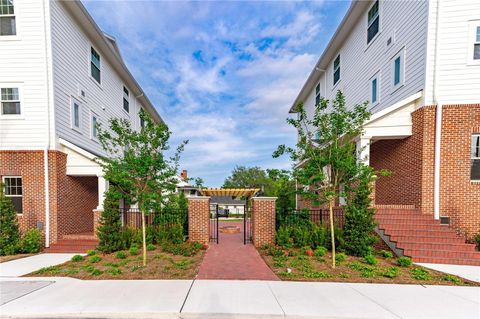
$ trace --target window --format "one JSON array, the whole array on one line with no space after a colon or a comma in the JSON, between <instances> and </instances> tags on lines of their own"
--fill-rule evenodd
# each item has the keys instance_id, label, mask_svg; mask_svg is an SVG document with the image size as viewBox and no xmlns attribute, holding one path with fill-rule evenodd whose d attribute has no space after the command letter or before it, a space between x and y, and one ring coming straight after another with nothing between
<instances>
[{"instance_id":1,"label":"window","mask_svg":"<svg viewBox=\"0 0 480 319\"><path fill-rule=\"evenodd\" d=\"M72 99L71 106L71 124L73 129L80 130L81 128L81 105L79 101L75 99Z\"/></svg>"},{"instance_id":2,"label":"window","mask_svg":"<svg viewBox=\"0 0 480 319\"><path fill-rule=\"evenodd\" d=\"M367 31L367 44L378 34L379 30L379 1L377 0L368 12Z\"/></svg>"},{"instance_id":3,"label":"window","mask_svg":"<svg viewBox=\"0 0 480 319\"><path fill-rule=\"evenodd\" d=\"M471 180L473 180L480 181L480 133L476 134L473 134L471 138Z\"/></svg>"},{"instance_id":4,"label":"window","mask_svg":"<svg viewBox=\"0 0 480 319\"><path fill-rule=\"evenodd\" d=\"M474 46L473 59L476 60L480 60L480 26L476 26L475 39Z\"/></svg>"},{"instance_id":5,"label":"window","mask_svg":"<svg viewBox=\"0 0 480 319\"><path fill-rule=\"evenodd\" d=\"M21 115L21 106L19 94L19 88L1 88L0 92L1 114L4 115Z\"/></svg>"},{"instance_id":6,"label":"window","mask_svg":"<svg viewBox=\"0 0 480 319\"><path fill-rule=\"evenodd\" d=\"M145 126L145 121L141 116L140 119L140 124L141 128L144 128Z\"/></svg>"},{"instance_id":7,"label":"window","mask_svg":"<svg viewBox=\"0 0 480 319\"><path fill-rule=\"evenodd\" d=\"M96 115L94 114L92 114L91 123L91 138L93 139L97 139L98 137L98 129L97 124L98 126L98 120Z\"/></svg>"},{"instance_id":8,"label":"window","mask_svg":"<svg viewBox=\"0 0 480 319\"><path fill-rule=\"evenodd\" d=\"M5 189L5 197L6 197L12 200L14 207L18 214L22 214L23 210L22 203L23 192L22 187L22 177L18 177L14 176L16 177L3 177L3 181Z\"/></svg>"},{"instance_id":9,"label":"window","mask_svg":"<svg viewBox=\"0 0 480 319\"><path fill-rule=\"evenodd\" d=\"M316 86L315 91L315 105L318 105L320 102L321 97L320 90L320 84L319 82Z\"/></svg>"},{"instance_id":10,"label":"window","mask_svg":"<svg viewBox=\"0 0 480 319\"><path fill-rule=\"evenodd\" d=\"M9 36L16 35L16 24L13 0L0 0L0 36Z\"/></svg>"},{"instance_id":11,"label":"window","mask_svg":"<svg viewBox=\"0 0 480 319\"><path fill-rule=\"evenodd\" d=\"M393 88L394 90L403 85L404 83L404 49L402 49L392 60L392 66Z\"/></svg>"},{"instance_id":12,"label":"window","mask_svg":"<svg viewBox=\"0 0 480 319\"><path fill-rule=\"evenodd\" d=\"M333 75L333 84L335 85L340 79L340 55L338 55L334 61L333 70L334 74Z\"/></svg>"},{"instance_id":13,"label":"window","mask_svg":"<svg viewBox=\"0 0 480 319\"><path fill-rule=\"evenodd\" d=\"M371 104L374 105L378 103L378 77L376 77L371 80Z\"/></svg>"},{"instance_id":14,"label":"window","mask_svg":"<svg viewBox=\"0 0 480 319\"><path fill-rule=\"evenodd\" d=\"M100 85L101 81L101 75L100 77L101 71L100 56L94 48L92 46L91 51L91 75Z\"/></svg>"},{"instance_id":15,"label":"window","mask_svg":"<svg viewBox=\"0 0 480 319\"><path fill-rule=\"evenodd\" d=\"M129 92L127 88L125 87L123 87L123 108L128 114L129 110Z\"/></svg>"}]
</instances>

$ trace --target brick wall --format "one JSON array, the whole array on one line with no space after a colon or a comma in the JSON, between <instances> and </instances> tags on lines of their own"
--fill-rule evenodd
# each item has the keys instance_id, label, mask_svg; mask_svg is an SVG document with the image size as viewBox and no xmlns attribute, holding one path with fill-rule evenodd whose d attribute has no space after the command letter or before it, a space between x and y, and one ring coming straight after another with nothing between
<instances>
[{"instance_id":1,"label":"brick wall","mask_svg":"<svg viewBox=\"0 0 480 319\"><path fill-rule=\"evenodd\" d=\"M207 244L209 243L210 219L210 197L189 197L188 200L188 216L189 220L188 224L189 238L190 241L196 241Z\"/></svg>"},{"instance_id":2,"label":"brick wall","mask_svg":"<svg viewBox=\"0 0 480 319\"><path fill-rule=\"evenodd\" d=\"M261 246L265 244L275 244L275 204L276 198L272 197L253 197L252 200L252 218L251 222L252 232L252 240L253 244L257 247Z\"/></svg>"}]
</instances>

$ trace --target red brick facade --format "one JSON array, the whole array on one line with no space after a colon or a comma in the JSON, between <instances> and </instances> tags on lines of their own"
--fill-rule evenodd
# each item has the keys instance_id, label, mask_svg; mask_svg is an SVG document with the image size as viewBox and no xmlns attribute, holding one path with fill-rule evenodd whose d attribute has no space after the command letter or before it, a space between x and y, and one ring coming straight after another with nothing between
<instances>
[{"instance_id":1,"label":"red brick facade","mask_svg":"<svg viewBox=\"0 0 480 319\"><path fill-rule=\"evenodd\" d=\"M210 197L192 197L188 199L188 223L189 241L197 241L205 244L209 244L210 232Z\"/></svg>"},{"instance_id":2,"label":"red brick facade","mask_svg":"<svg viewBox=\"0 0 480 319\"><path fill-rule=\"evenodd\" d=\"M49 173L49 197L50 219L50 243L54 243L65 235L88 232L93 232L93 210L98 204L97 176L75 177L66 175L66 154L58 151L48 151ZM18 217L20 226L22 231L37 227L37 223L41 223L45 231L45 202L44 155L44 151L0 151L0 176L22 176L22 185L23 196L22 200L23 214Z\"/></svg>"},{"instance_id":3,"label":"red brick facade","mask_svg":"<svg viewBox=\"0 0 480 319\"><path fill-rule=\"evenodd\" d=\"M252 241L255 247L259 247L265 244L275 244L275 204L276 198L270 197L264 197L266 198L258 197L253 197L251 203L252 201Z\"/></svg>"}]
</instances>

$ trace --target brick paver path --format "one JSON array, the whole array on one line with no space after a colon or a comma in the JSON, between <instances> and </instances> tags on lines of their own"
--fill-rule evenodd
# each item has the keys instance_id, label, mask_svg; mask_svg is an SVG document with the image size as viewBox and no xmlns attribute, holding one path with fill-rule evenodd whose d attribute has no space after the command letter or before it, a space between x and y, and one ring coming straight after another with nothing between
<instances>
[{"instance_id":1,"label":"brick paver path","mask_svg":"<svg viewBox=\"0 0 480 319\"><path fill-rule=\"evenodd\" d=\"M241 232L236 234L220 233L219 244L211 243L207 251L198 273L197 279L214 279L247 280L279 280L278 278L265 263L254 246L250 244L244 245L243 240L243 222L225 222L219 221L219 227L230 225L240 226Z\"/></svg>"}]
</instances>

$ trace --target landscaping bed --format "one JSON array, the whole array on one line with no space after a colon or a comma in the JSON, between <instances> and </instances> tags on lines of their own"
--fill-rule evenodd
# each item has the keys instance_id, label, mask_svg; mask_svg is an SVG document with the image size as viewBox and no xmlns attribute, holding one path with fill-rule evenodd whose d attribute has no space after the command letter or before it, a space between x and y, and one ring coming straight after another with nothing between
<instances>
[{"instance_id":1,"label":"landscaping bed","mask_svg":"<svg viewBox=\"0 0 480 319\"><path fill-rule=\"evenodd\" d=\"M383 251L377 252L375 256L371 256L366 258L349 256L342 253L337 254L337 265L335 269L332 268L331 253L323 249L312 250L295 248L287 249L270 246L260 248L260 253L267 264L280 279L290 281L312 281L335 282L370 283L403 284L453 285L480 286L480 284L463 278L428 269L411 263L410 259L405 257L400 259L393 257L391 252Z\"/></svg>"},{"instance_id":2,"label":"landscaping bed","mask_svg":"<svg viewBox=\"0 0 480 319\"><path fill-rule=\"evenodd\" d=\"M172 279L193 279L196 275L204 254L204 248L201 244L197 243L186 242L181 244L175 245L170 244L157 246L152 244L148 245L147 258L147 265L143 268L142 261L141 249L134 247L127 250L109 254L104 254L94 251L89 251L87 256L76 255L69 262L55 266L43 268L25 276L62 276L88 280L103 279Z\"/></svg>"}]
</instances>

